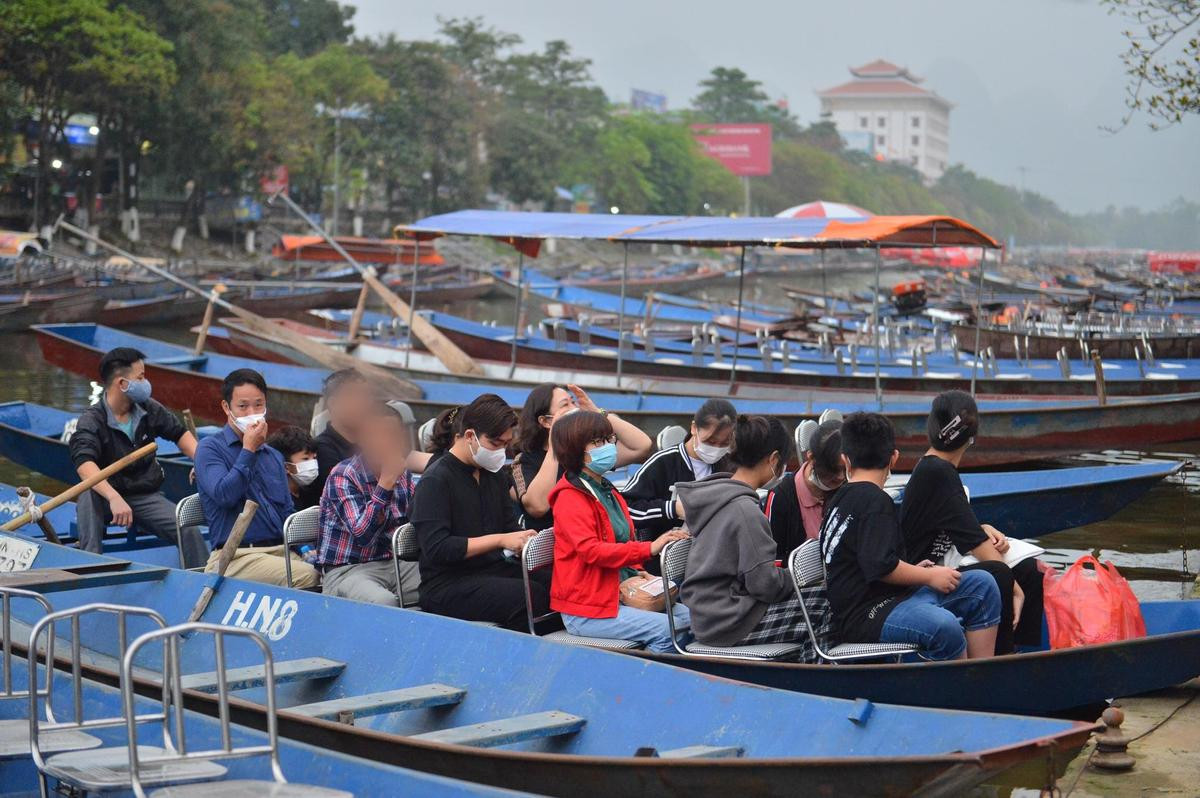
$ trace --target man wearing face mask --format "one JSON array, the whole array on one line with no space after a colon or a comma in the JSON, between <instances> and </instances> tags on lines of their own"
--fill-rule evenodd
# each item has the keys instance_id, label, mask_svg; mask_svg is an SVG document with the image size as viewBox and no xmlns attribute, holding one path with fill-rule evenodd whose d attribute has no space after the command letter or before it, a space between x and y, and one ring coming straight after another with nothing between
<instances>
[{"instance_id":1,"label":"man wearing face mask","mask_svg":"<svg viewBox=\"0 0 1200 798\"><path fill-rule=\"evenodd\" d=\"M407 522L415 485L407 463L412 447L412 426L415 420L411 408L403 401L374 402L361 420L360 453L336 465L329 475L320 501L319 568L323 571L323 593L360 601L399 607L396 563L392 560L391 537L396 528ZM403 561L398 568L405 598L416 597L420 581L417 564Z\"/></svg>"},{"instance_id":2,"label":"man wearing face mask","mask_svg":"<svg viewBox=\"0 0 1200 798\"><path fill-rule=\"evenodd\" d=\"M314 496L306 489L316 481L319 473L318 455L313 437L304 429L294 426L288 426L270 434L266 443L279 452L283 458L290 492L293 498L295 511L317 506L320 496Z\"/></svg>"},{"instance_id":3,"label":"man wearing face mask","mask_svg":"<svg viewBox=\"0 0 1200 798\"><path fill-rule=\"evenodd\" d=\"M252 369L237 369L226 376L222 386L222 409L229 421L221 432L204 439L196 449L196 485L209 527L213 551L208 560L206 571L215 572L220 553L247 498L256 501L258 508L226 572L226 576L279 585L287 585L283 556L292 557L293 586L303 588L315 586L318 581L315 569L282 544L282 522L294 510L282 454L267 444L267 387L261 375Z\"/></svg>"},{"instance_id":4,"label":"man wearing face mask","mask_svg":"<svg viewBox=\"0 0 1200 798\"><path fill-rule=\"evenodd\" d=\"M69 441L70 453L80 479L87 479L105 467L156 439L174 442L186 456L195 456L196 439L173 414L151 397L151 386L145 375L145 355L136 349L121 347L106 353L100 360L99 375L104 391L99 401L82 414ZM77 505L78 548L100 554L105 532L109 524L132 526L171 542L176 543L175 505L158 491L165 477L155 456L151 455L132 464L80 496ZM208 557L208 548L197 528L184 529L184 554L186 567L199 567Z\"/></svg>"}]
</instances>

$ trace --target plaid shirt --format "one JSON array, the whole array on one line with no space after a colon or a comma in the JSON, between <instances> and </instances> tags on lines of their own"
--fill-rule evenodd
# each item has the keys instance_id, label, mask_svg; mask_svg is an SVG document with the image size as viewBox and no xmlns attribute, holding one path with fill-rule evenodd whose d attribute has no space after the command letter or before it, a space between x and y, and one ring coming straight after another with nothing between
<instances>
[{"instance_id":1,"label":"plaid shirt","mask_svg":"<svg viewBox=\"0 0 1200 798\"><path fill-rule=\"evenodd\" d=\"M391 559L391 536L395 529L406 522L413 489L412 475L406 471L391 491L380 488L376 477L371 474L359 455L338 464L330 473L320 500L319 566L325 570L345 565Z\"/></svg>"}]
</instances>

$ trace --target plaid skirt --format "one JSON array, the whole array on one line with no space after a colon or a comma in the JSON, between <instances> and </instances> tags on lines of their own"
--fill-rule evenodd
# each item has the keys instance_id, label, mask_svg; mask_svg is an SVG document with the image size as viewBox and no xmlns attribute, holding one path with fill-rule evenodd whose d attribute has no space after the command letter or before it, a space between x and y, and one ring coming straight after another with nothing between
<instances>
[{"instance_id":1,"label":"plaid skirt","mask_svg":"<svg viewBox=\"0 0 1200 798\"><path fill-rule=\"evenodd\" d=\"M803 662L816 663L818 658L802 612L800 598L792 598L769 605L761 620L737 645L749 645L773 643L799 643L804 647L791 657ZM816 636L823 646L828 645L833 632L833 619L823 586L806 589L803 593L805 602L816 629Z\"/></svg>"}]
</instances>

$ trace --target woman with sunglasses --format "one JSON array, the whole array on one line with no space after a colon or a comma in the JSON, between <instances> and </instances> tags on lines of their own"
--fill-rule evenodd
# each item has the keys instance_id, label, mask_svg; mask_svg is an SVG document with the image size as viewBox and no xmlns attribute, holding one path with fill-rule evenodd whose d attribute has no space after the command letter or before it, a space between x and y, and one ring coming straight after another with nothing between
<instances>
[{"instance_id":1,"label":"woman with sunglasses","mask_svg":"<svg viewBox=\"0 0 1200 798\"><path fill-rule=\"evenodd\" d=\"M598 413L582 410L557 420L550 432L553 455L565 471L548 498L554 512L555 547L550 606L561 614L565 628L572 634L638 641L651 651L670 652L674 650L666 614L623 605L619 598L620 581L635 576L642 562L657 555L668 542L688 536L681 529L662 534L651 542L637 541L633 535L633 523L624 500L604 475L617 463L617 438L609 419ZM690 627L688 610L677 602L673 607L676 628Z\"/></svg>"},{"instance_id":2,"label":"woman with sunglasses","mask_svg":"<svg viewBox=\"0 0 1200 798\"><path fill-rule=\"evenodd\" d=\"M800 468L793 474L789 474L767 498L765 509L777 547L777 559L785 562L793 550L809 539L816 539L819 535L825 503L846 481L845 471L841 458L841 417L819 423L807 421L803 424L817 427L800 450L801 461Z\"/></svg>"}]
</instances>

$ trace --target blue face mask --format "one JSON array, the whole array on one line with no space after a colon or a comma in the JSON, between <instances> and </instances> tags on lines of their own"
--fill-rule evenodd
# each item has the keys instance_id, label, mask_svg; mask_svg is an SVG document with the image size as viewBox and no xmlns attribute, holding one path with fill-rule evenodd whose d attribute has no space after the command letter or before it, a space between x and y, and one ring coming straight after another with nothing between
<instances>
[{"instance_id":1,"label":"blue face mask","mask_svg":"<svg viewBox=\"0 0 1200 798\"><path fill-rule=\"evenodd\" d=\"M616 466L618 450L615 443L607 443L588 451L591 459L587 466L591 471L597 474L603 474L609 472Z\"/></svg>"},{"instance_id":2,"label":"blue face mask","mask_svg":"<svg viewBox=\"0 0 1200 798\"><path fill-rule=\"evenodd\" d=\"M143 378L135 381L129 381L124 391L127 397L134 403L141 403L150 399L151 395L151 382L147 379Z\"/></svg>"}]
</instances>

